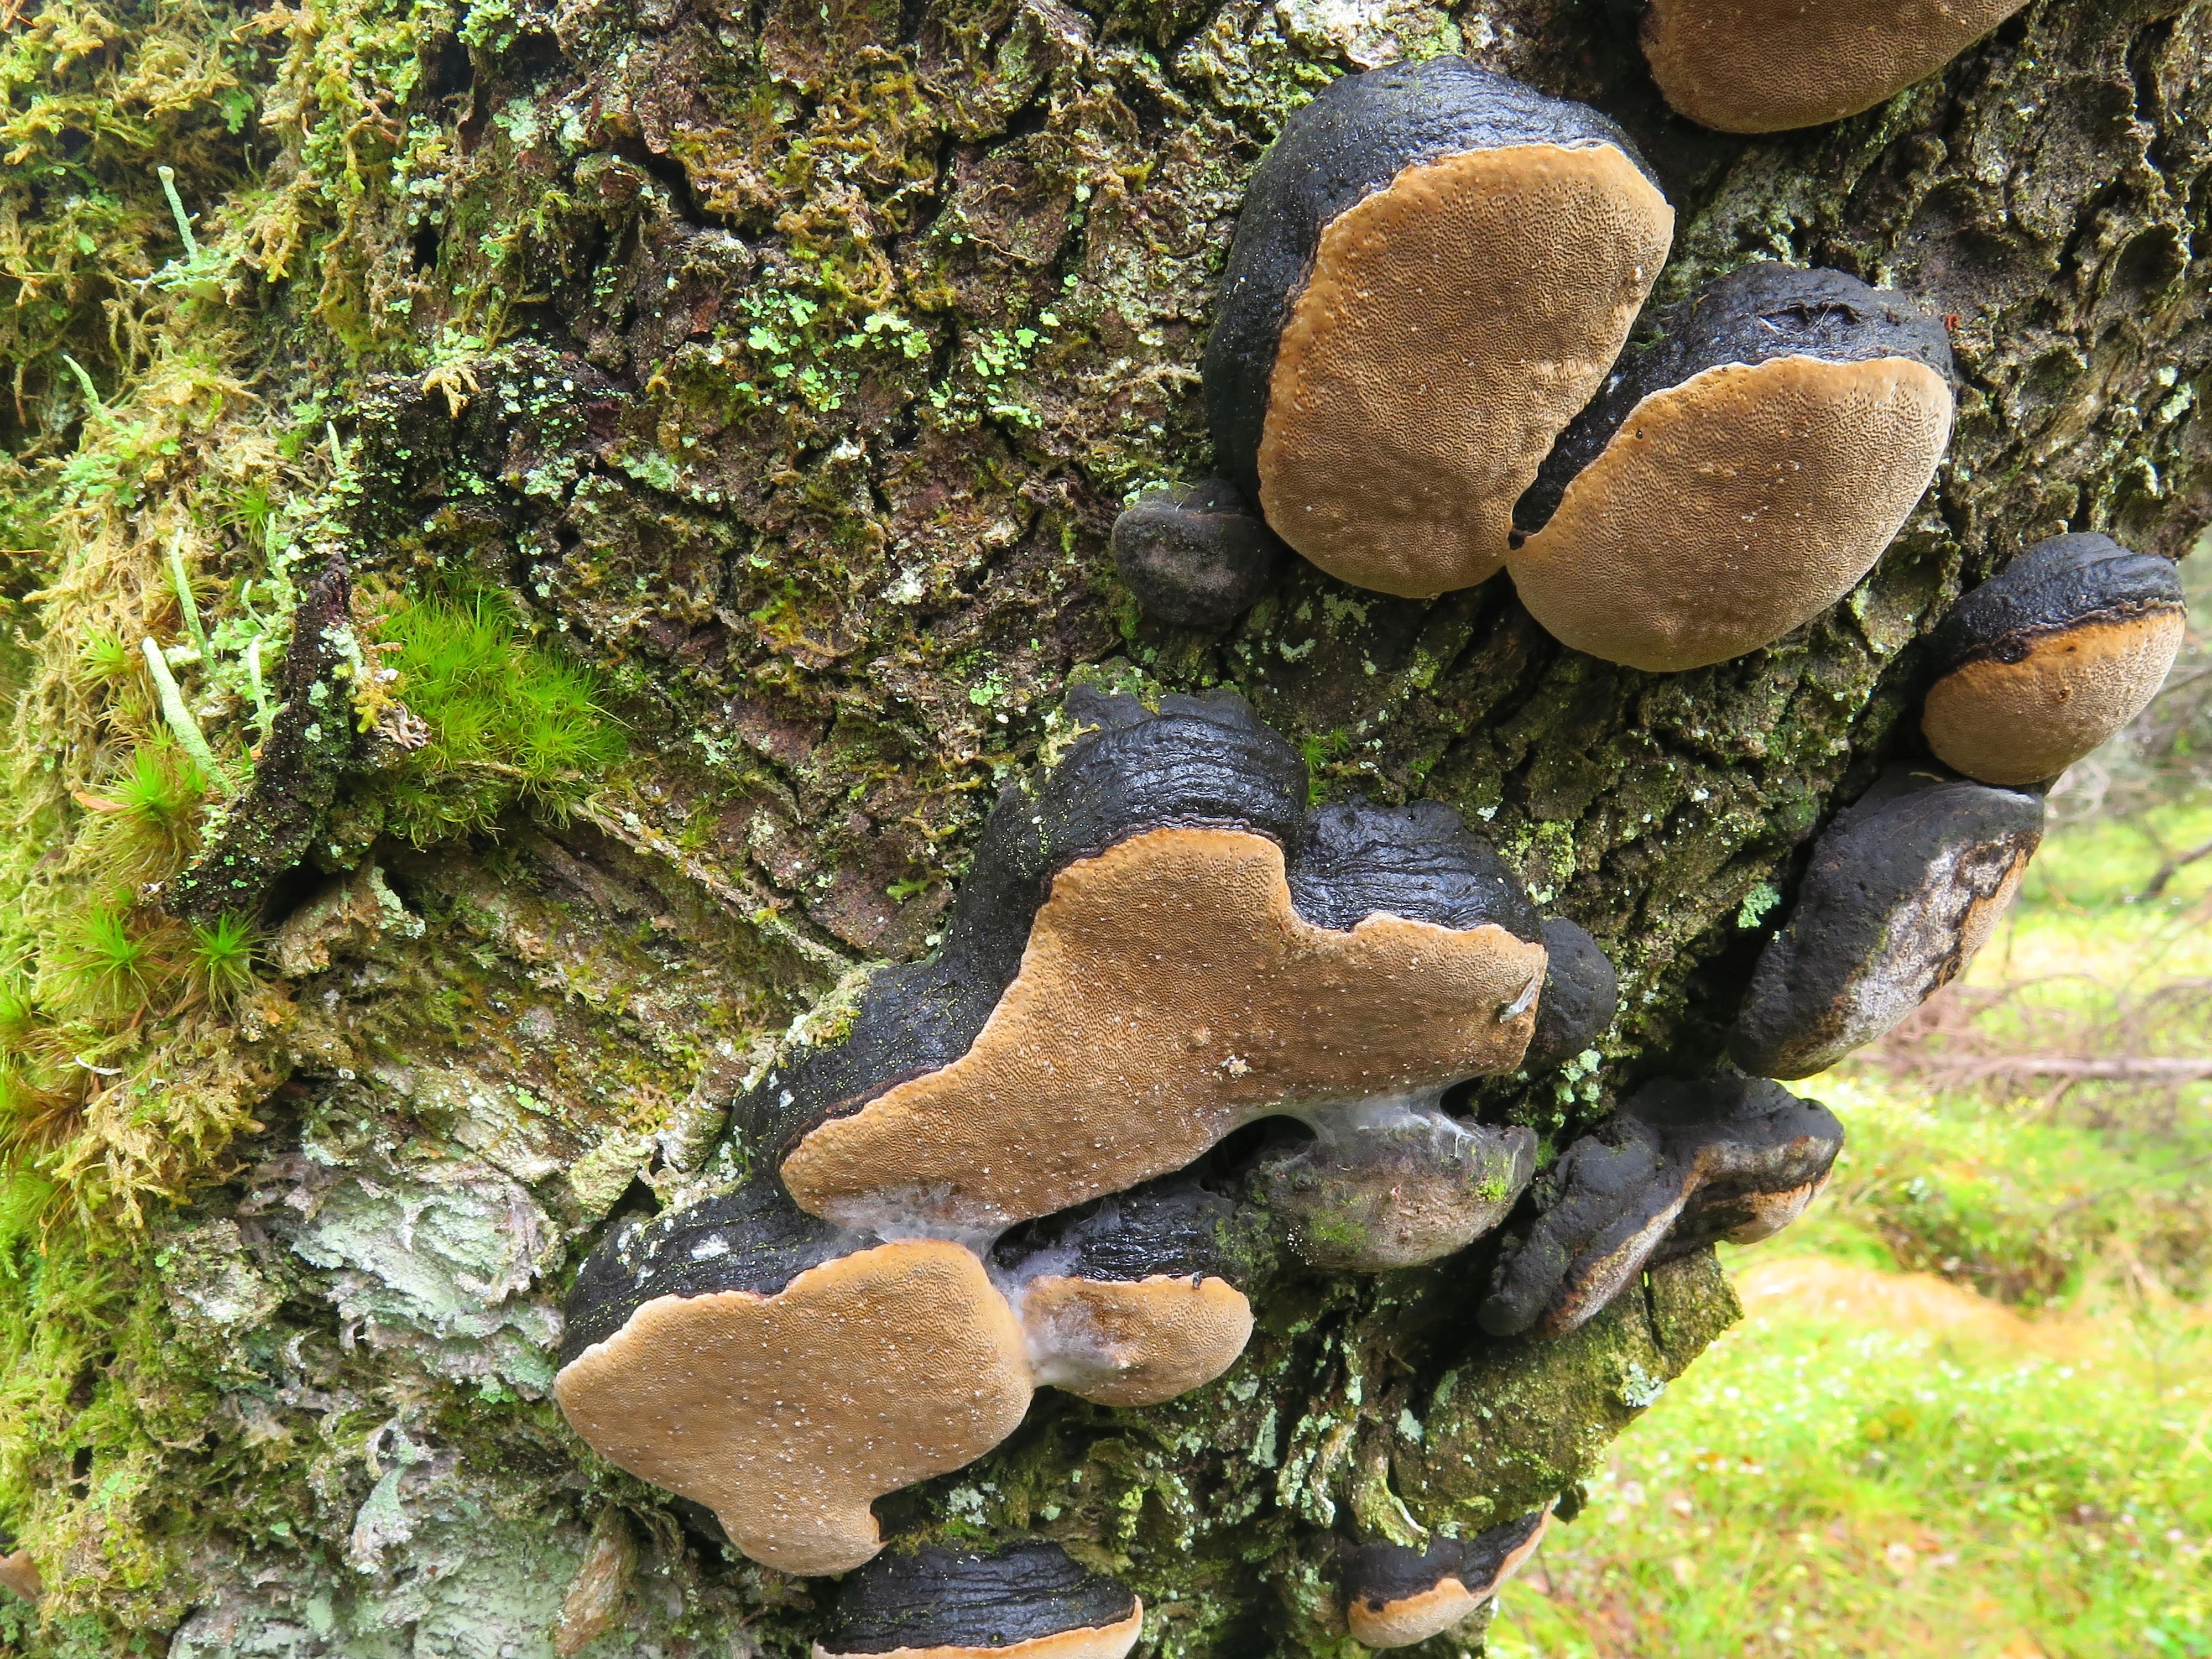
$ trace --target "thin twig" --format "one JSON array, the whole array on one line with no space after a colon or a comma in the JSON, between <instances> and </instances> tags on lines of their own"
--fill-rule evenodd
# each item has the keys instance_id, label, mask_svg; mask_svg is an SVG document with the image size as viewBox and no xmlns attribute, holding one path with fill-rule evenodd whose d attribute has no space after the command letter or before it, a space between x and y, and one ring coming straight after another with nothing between
<instances>
[{"instance_id":1,"label":"thin twig","mask_svg":"<svg viewBox=\"0 0 2212 1659\"><path fill-rule=\"evenodd\" d=\"M2212 841L2209 841L2188 852L2168 858L2160 866L2143 891L2142 897L2148 899L2160 896L2168 884L2180 870L2212 854Z\"/></svg>"}]
</instances>

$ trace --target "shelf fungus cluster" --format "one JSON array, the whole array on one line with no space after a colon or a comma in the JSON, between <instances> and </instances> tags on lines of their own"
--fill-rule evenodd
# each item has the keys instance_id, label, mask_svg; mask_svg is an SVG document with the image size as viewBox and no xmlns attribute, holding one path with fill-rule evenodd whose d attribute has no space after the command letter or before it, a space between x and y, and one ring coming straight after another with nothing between
<instances>
[{"instance_id":1,"label":"shelf fungus cluster","mask_svg":"<svg viewBox=\"0 0 2212 1659\"><path fill-rule=\"evenodd\" d=\"M1265 588L1275 537L1345 582L1404 597L1430 597L1507 573L1530 614L1572 649L1642 670L1675 672L1768 646L1832 605L1867 574L1925 493L1951 435L1955 377L1945 327L1910 298L1835 271L1750 264L1644 319L1652 343L1620 361L1670 251L1674 213L1632 141L1604 116L1449 57L1343 76L1291 118L1254 175L1229 253L1203 374L1217 461L1229 482L1157 490L1132 506L1115 531L1117 564L1143 605L1164 622L1219 625Z\"/></svg>"},{"instance_id":2,"label":"shelf fungus cluster","mask_svg":"<svg viewBox=\"0 0 2212 1659\"><path fill-rule=\"evenodd\" d=\"M1235 1366L1255 1328L1254 1297L1288 1252L1315 1270L1382 1272L1441 1261L1482 1240L1488 1288L1471 1310L1487 1341L1548 1340L1583 1326L1643 1275L1723 1239L1750 1243L1795 1220L1826 1182L1844 1139L1834 1115L1768 1079L1808 1076L1889 1028L1968 961L2017 884L2041 831L2041 797L1907 763L1887 772L1813 846L1792 911L1759 960L1728 1045L1742 1074L1648 1082L1538 1173L1535 1131L1468 1115L1460 1085L1486 1074L1537 1071L1585 1049L1614 1019L1620 988L1602 949L1571 921L1542 917L1509 867L1443 806L1309 805L1304 762L1232 696L1137 701L1079 690L1067 699L1074 739L1000 796L933 959L878 973L835 1036L774 1066L739 1104L735 1124L754 1173L735 1189L619 1229L590 1255L574 1285L556 1394L575 1429L612 1462L710 1508L737 1548L788 1573L848 1575L819 1654L1122 1656L1139 1638L1144 1609L1129 1590L1044 1540L969 1553L883 1535L876 1500L977 1460L1016 1431L1046 1386L1111 1407L1153 1406L1211 1382ZM1961 603L1937 653L1936 688L1979 663L2041 664L2118 628L2170 645L2172 575L2094 538L2042 547ZM1369 1647L1410 1645L1464 1620L1537 1545L1547 1511L1480 1530L1340 1542L1343 1628ZM2110 647L2092 661L2134 663L2147 647Z\"/></svg>"},{"instance_id":3,"label":"shelf fungus cluster","mask_svg":"<svg viewBox=\"0 0 2212 1659\"><path fill-rule=\"evenodd\" d=\"M1039 1541L985 1555L886 1547L874 1500L975 1460L1011 1435L1047 1385L1110 1407L1157 1404L1206 1384L1236 1364L1253 1331L1252 1281L1287 1248L1316 1267L1378 1271L1439 1260L1500 1226L1534 1174L1534 1133L1455 1114L1458 1085L1582 1052L1613 1022L1618 987L1602 951L1573 924L1541 916L1510 868L1444 807L1310 806L1304 761L1234 697L1165 697L1158 708L1079 690L1066 702L1078 736L1054 760L1001 793L933 960L879 972L837 1036L769 1071L735 1114L753 1173L736 1188L617 1229L586 1261L572 1288L556 1394L572 1425L610 1462L708 1507L744 1554L793 1574L849 1573L823 1653L1121 1655L1135 1638L1142 1613L1128 1593ZM1535 1521L1517 1534L1433 1544L1420 1607L1354 1614L1378 1645L1476 1601L1534 1545ZM1225 1139L1264 1118L1281 1121L1257 1151L1216 1153ZM1400 1577L1359 1579L1388 1603Z\"/></svg>"},{"instance_id":4,"label":"shelf fungus cluster","mask_svg":"<svg viewBox=\"0 0 2212 1659\"><path fill-rule=\"evenodd\" d=\"M1935 629L1919 727L1931 759L1894 763L1814 843L1789 920L1762 950L1728 1041L1729 1057L1747 1073L1781 1079L1809 1077L1887 1032L1965 969L1993 932L2041 839L2044 785L2119 731L2148 705L2169 672L2185 632L2184 592L2169 560L2132 552L2103 534L2068 534L2039 543L1960 599Z\"/></svg>"},{"instance_id":5,"label":"shelf fungus cluster","mask_svg":"<svg viewBox=\"0 0 2212 1659\"><path fill-rule=\"evenodd\" d=\"M1113 1409L1161 1405L1237 1366L1274 1273L1402 1271L1458 1255L1478 1344L1543 1343L1583 1327L1647 1271L1655 1287L1714 1242L1764 1239L1799 1216L1829 1176L1844 1132L1826 1108L1783 1089L1886 1032L1964 967L1996 924L2041 835L2041 784L2134 716L2171 666L2184 624L2172 568L2093 535L2045 542L1960 601L1934 636L1920 725L1931 759L1893 765L1816 840L1728 1031L1729 1075L1648 1082L1550 1160L1535 1128L1472 1110L1473 1079L1560 1066L1613 1026L1620 986L1596 939L1539 909L1510 867L1444 806L1310 805L1305 762L1236 697L1068 696L1073 736L999 795L933 958L878 972L830 1036L787 1054L737 1103L730 1159L743 1184L615 1230L575 1279L555 1391L570 1424L608 1460L711 1510L738 1550L789 1574L845 1576L817 1655L1120 1659L1140 1638L1144 1606L1099 1566L1041 1538L970 1552L883 1525L877 1500L973 1463L1017 1432L1045 1387ZM1203 378L1224 480L1145 491L1115 526L1116 565L1148 611L1176 624L1218 627L1256 602L1289 547L1350 583L1423 597L1507 574L1530 615L1569 647L1647 672L1685 671L1761 648L1832 605L1869 569L1927 489L1950 434L1954 376L1945 329L1908 299L1837 272L1751 264L1649 319L1649 343L1620 360L1669 252L1674 212L1635 147L1604 118L1449 58L1345 76L1292 118L1255 176L1230 256ZM1387 1538L1331 1539L1345 1634L1372 1648L1419 1644L1465 1620L1538 1545L1551 1511L1428 1527L1400 1506ZM1663 83L1724 23L1777 49L1808 9L1654 0L1650 40ZM1837 8L1871 37L1891 15L1985 28L1955 7ZM1808 48L1775 97L1811 100L1836 64ZM1852 68L1890 78L1922 60L1900 50ZM1931 23L1912 52L1956 51Z\"/></svg>"}]
</instances>

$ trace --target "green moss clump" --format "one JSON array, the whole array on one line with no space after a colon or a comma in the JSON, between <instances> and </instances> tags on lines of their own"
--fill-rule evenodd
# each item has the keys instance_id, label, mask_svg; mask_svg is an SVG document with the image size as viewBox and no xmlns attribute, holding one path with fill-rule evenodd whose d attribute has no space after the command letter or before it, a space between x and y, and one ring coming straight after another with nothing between
<instances>
[{"instance_id":1,"label":"green moss clump","mask_svg":"<svg viewBox=\"0 0 2212 1659\"><path fill-rule=\"evenodd\" d=\"M602 706L599 677L524 639L505 599L481 592L459 600L436 596L410 601L389 617L381 633L398 678L396 691L421 727L402 740L416 742L385 793L387 827L422 846L450 835L488 829L517 799L557 813L582 798L600 774L627 750L623 734Z\"/></svg>"}]
</instances>

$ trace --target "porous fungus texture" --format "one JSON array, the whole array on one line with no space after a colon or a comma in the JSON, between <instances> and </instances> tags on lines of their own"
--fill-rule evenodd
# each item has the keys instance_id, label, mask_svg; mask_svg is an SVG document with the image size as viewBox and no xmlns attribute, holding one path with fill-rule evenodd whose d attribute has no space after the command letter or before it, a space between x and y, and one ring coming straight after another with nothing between
<instances>
[{"instance_id":1,"label":"porous fungus texture","mask_svg":"<svg viewBox=\"0 0 2212 1659\"><path fill-rule=\"evenodd\" d=\"M1533 1000L1522 999L1543 970L1544 950L1492 923L1465 931L1378 914L1341 931L1309 924L1293 907L1280 846L1249 830L1166 828L1146 831L1059 872L1031 929L1022 966L968 1053L935 1073L895 1085L851 1115L831 1120L807 1135L782 1164L781 1176L799 1204L830 1218L865 1225L892 1206L929 1211L948 1222L989 1227L1043 1214L1184 1165L1240 1125L1262 1116L1512 1069L1533 1027Z\"/></svg>"},{"instance_id":2,"label":"porous fungus texture","mask_svg":"<svg viewBox=\"0 0 2212 1659\"><path fill-rule=\"evenodd\" d=\"M1559 432L1597 389L1666 259L1674 214L1627 137L1601 116L1449 57L1343 76L1289 121L1249 187L1206 351L1205 384L1218 459L1291 547L1346 582L1394 594L1424 597L1474 584L1496 573L1507 553L1511 511Z\"/></svg>"},{"instance_id":3,"label":"porous fungus texture","mask_svg":"<svg viewBox=\"0 0 2212 1659\"><path fill-rule=\"evenodd\" d=\"M746 1291L654 1298L561 1370L556 1393L572 1425L611 1462L714 1510L732 1540L754 1559L795 1574L836 1573L860 1565L882 1547L872 1500L916 1481L961 1468L999 1443L1022 1421L1033 1390L1020 1324L974 1254L949 1241L915 1240L884 1244L805 1270L773 1296Z\"/></svg>"},{"instance_id":4,"label":"porous fungus texture","mask_svg":"<svg viewBox=\"0 0 2212 1659\"><path fill-rule=\"evenodd\" d=\"M1219 1278L1162 1273L1127 1282L1045 1273L1024 1282L1018 1303L1037 1381L1107 1406L1152 1405L1175 1398L1219 1376L1243 1351L1253 1329L1252 1305L1238 1288Z\"/></svg>"},{"instance_id":5,"label":"porous fungus texture","mask_svg":"<svg viewBox=\"0 0 2212 1659\"><path fill-rule=\"evenodd\" d=\"M1762 134L1836 121L1866 110L1929 76L2021 8L2023 0L1652 0L1643 23L1643 46L1653 75L1669 104L1679 112L1708 127L1730 133Z\"/></svg>"},{"instance_id":6,"label":"porous fungus texture","mask_svg":"<svg viewBox=\"0 0 2212 1659\"><path fill-rule=\"evenodd\" d=\"M1728 659L1771 643L1826 609L1864 577L1922 498L1948 442L1954 417L1953 362L1944 326L1907 295L1874 289L1843 273L1757 261L1736 270L1654 319L1655 341L1629 361L1562 434L1516 511L1512 579L1523 604L1548 632L1579 652L1650 672L1680 672Z\"/></svg>"},{"instance_id":7,"label":"porous fungus texture","mask_svg":"<svg viewBox=\"0 0 2212 1659\"><path fill-rule=\"evenodd\" d=\"M1036 1386L1048 1382L1108 1405L1156 1404L1212 1380L1235 1362L1253 1330L1250 1304L1215 1270L1225 1261L1232 1205L1189 1182L1115 1198L1000 1244L988 1265L969 1244L939 1239L873 1240L846 1234L795 1208L774 1179L762 1176L730 1194L619 1228L589 1256L570 1291L556 1395L574 1429L611 1462L715 1510L731 1541L752 1559L793 1573L840 1572L871 1558L881 1544L869 1506L877 1497L979 1458L1018 1425Z\"/></svg>"},{"instance_id":8,"label":"porous fungus texture","mask_svg":"<svg viewBox=\"0 0 2212 1659\"><path fill-rule=\"evenodd\" d=\"M1240 1126L1273 1113L1319 1118L1370 1099L1512 1069L1528 1042L1546 960L1539 919L1517 882L1447 809L1303 808L1303 764L1237 700L1167 700L1156 714L1132 702L1078 702L1098 726L1043 775L1002 797L937 960L878 979L842 1041L764 1079L743 1115L781 1156L779 1175L799 1205L844 1225L879 1231L915 1225L988 1233L1184 1166Z\"/></svg>"}]
</instances>

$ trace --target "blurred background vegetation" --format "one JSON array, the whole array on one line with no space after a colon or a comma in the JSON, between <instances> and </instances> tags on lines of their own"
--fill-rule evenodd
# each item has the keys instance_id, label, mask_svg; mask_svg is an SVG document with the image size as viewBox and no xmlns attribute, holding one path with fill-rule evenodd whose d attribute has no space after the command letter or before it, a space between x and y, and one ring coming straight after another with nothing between
<instances>
[{"instance_id":1,"label":"blurred background vegetation","mask_svg":"<svg viewBox=\"0 0 2212 1659\"><path fill-rule=\"evenodd\" d=\"M1748 1317L1629 1431L1573 1523L1554 1528L1533 1569L1506 1592L1489 1640L1492 1659L1620 1659L1664 1655L1990 1656L1994 1659L2212 1655L2212 556L2190 560L2192 636L2163 694L2135 726L2061 780L2044 847L2004 927L1968 974L1881 1045L1806 1085L1844 1117L1851 1137L1830 1188L1805 1221L1773 1243L1732 1255Z\"/></svg>"}]
</instances>

